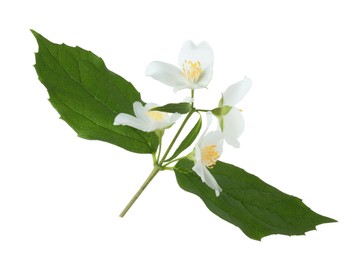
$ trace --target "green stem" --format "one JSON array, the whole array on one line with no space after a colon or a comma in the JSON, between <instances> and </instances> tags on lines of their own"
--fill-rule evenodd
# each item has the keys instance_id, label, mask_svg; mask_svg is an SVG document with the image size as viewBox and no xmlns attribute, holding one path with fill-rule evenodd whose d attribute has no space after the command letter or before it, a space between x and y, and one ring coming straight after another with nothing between
<instances>
[{"instance_id":1,"label":"green stem","mask_svg":"<svg viewBox=\"0 0 353 260\"><path fill-rule=\"evenodd\" d=\"M152 153L153 164L155 164L153 165L157 164L158 161L155 153Z\"/></svg>"},{"instance_id":2,"label":"green stem","mask_svg":"<svg viewBox=\"0 0 353 260\"><path fill-rule=\"evenodd\" d=\"M162 158L162 159L159 160L160 155L161 147L162 132L157 134L160 139L160 145L157 157L157 159L154 153L153 155L154 165L153 169L148 177L137 192L129 202L121 213L119 217L124 217L125 215L141 194L152 180L157 174L159 171L164 170L172 170L172 168L166 166L169 164L162 166L169 153L180 134L187 122L191 116L195 111L193 108L187 115L184 120L173 139L169 145ZM192 97L193 95L193 90L192 92Z\"/></svg>"},{"instance_id":3,"label":"green stem","mask_svg":"<svg viewBox=\"0 0 353 260\"><path fill-rule=\"evenodd\" d=\"M213 110L201 109L195 109L196 112L209 112Z\"/></svg>"},{"instance_id":4,"label":"green stem","mask_svg":"<svg viewBox=\"0 0 353 260\"><path fill-rule=\"evenodd\" d=\"M156 175L161 169L160 166L157 165L156 164L148 177L137 192L129 202L120 214L120 217L124 217L125 215L138 198L148 185Z\"/></svg>"},{"instance_id":5,"label":"green stem","mask_svg":"<svg viewBox=\"0 0 353 260\"><path fill-rule=\"evenodd\" d=\"M187 155L185 156L179 157L170 161L166 161L166 164L163 165L163 167L167 166L174 162L178 161L184 158L189 157Z\"/></svg>"},{"instance_id":6,"label":"green stem","mask_svg":"<svg viewBox=\"0 0 353 260\"><path fill-rule=\"evenodd\" d=\"M164 130L158 130L157 132L156 130L157 137L158 135L159 142L158 153L157 158L157 162L159 161L161 153L162 147L162 138L164 134Z\"/></svg>"},{"instance_id":7,"label":"green stem","mask_svg":"<svg viewBox=\"0 0 353 260\"><path fill-rule=\"evenodd\" d=\"M184 127L191 116L194 112L194 110L191 110L187 115L184 120L170 144L164 154L162 158L159 162L159 165L162 165L163 162L165 162L165 160L168 155L168 154L176 141Z\"/></svg>"},{"instance_id":8,"label":"green stem","mask_svg":"<svg viewBox=\"0 0 353 260\"><path fill-rule=\"evenodd\" d=\"M192 103L191 106L193 110L194 108L194 89L191 89L191 95Z\"/></svg>"}]
</instances>

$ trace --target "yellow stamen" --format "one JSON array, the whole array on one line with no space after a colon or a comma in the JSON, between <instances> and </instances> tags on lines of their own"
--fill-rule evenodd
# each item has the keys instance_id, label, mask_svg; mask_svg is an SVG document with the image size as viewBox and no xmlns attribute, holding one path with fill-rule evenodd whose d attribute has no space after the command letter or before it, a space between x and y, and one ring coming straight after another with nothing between
<instances>
[{"instance_id":1,"label":"yellow stamen","mask_svg":"<svg viewBox=\"0 0 353 260\"><path fill-rule=\"evenodd\" d=\"M182 65L182 73L187 80L192 83L196 83L198 81L202 71L200 61L196 61L194 62L190 60L185 60L183 64Z\"/></svg>"},{"instance_id":2,"label":"yellow stamen","mask_svg":"<svg viewBox=\"0 0 353 260\"><path fill-rule=\"evenodd\" d=\"M156 121L160 121L164 120L167 115L166 113L157 111L147 111L146 113L152 120Z\"/></svg>"},{"instance_id":3,"label":"yellow stamen","mask_svg":"<svg viewBox=\"0 0 353 260\"><path fill-rule=\"evenodd\" d=\"M201 150L201 160L202 164L208 167L210 167L214 166L216 162L219 158L220 156L216 149L216 145L210 145L212 146L203 147Z\"/></svg>"}]
</instances>

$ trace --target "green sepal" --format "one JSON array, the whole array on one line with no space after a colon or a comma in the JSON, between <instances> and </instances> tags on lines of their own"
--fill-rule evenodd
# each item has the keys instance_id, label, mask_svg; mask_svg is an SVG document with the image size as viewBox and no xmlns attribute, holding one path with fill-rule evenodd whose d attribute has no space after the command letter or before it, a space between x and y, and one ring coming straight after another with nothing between
<instances>
[{"instance_id":1,"label":"green sepal","mask_svg":"<svg viewBox=\"0 0 353 260\"><path fill-rule=\"evenodd\" d=\"M227 115L231 110L233 108L230 106L221 106L212 110L212 114L217 117L222 132L224 128L224 121L223 116ZM223 103L223 96L222 98L219 104Z\"/></svg>"},{"instance_id":2,"label":"green sepal","mask_svg":"<svg viewBox=\"0 0 353 260\"><path fill-rule=\"evenodd\" d=\"M232 108L231 106L220 106L222 107L218 107L216 108L211 111L214 116L218 117L223 116L229 113Z\"/></svg>"},{"instance_id":3,"label":"green sepal","mask_svg":"<svg viewBox=\"0 0 353 260\"><path fill-rule=\"evenodd\" d=\"M217 117L217 118L219 122L219 125L222 132L224 131L224 118L221 116Z\"/></svg>"},{"instance_id":4,"label":"green sepal","mask_svg":"<svg viewBox=\"0 0 353 260\"><path fill-rule=\"evenodd\" d=\"M186 102L181 102L183 103L170 103L163 106L153 108L149 111L158 111L170 113L176 113L185 114L191 111L191 104Z\"/></svg>"},{"instance_id":5,"label":"green sepal","mask_svg":"<svg viewBox=\"0 0 353 260\"><path fill-rule=\"evenodd\" d=\"M154 153L157 149L159 142L157 136L153 133L148 133L126 126L117 126L113 125L115 117L120 113L126 113L134 116L133 107L133 103L137 101L144 103L141 99L140 94L131 83L107 69L102 59L91 52L78 47L71 47L64 44L59 45L51 42L38 33L32 30L32 32L38 43L39 47L39 51L35 54L36 60L35 68L37 72L39 79L46 88L50 96L49 100L53 106L59 113L62 119L68 123L77 133L79 137L92 140L99 140L111 143L133 152L138 153Z\"/></svg>"},{"instance_id":6,"label":"green sepal","mask_svg":"<svg viewBox=\"0 0 353 260\"><path fill-rule=\"evenodd\" d=\"M166 161L170 161L174 159L181 153L191 145L194 141L198 135L201 129L202 125L202 120L201 115L198 121L197 121L195 125L184 139L180 144L171 157L166 160Z\"/></svg>"},{"instance_id":7,"label":"green sepal","mask_svg":"<svg viewBox=\"0 0 353 260\"><path fill-rule=\"evenodd\" d=\"M222 93L222 96L220 100L219 99L218 107L222 107L224 102L224 98Z\"/></svg>"},{"instance_id":8,"label":"green sepal","mask_svg":"<svg viewBox=\"0 0 353 260\"><path fill-rule=\"evenodd\" d=\"M214 190L208 187L192 169L193 162L184 158L177 163L174 169L179 186L186 191L193 193L201 198L208 208L215 214L238 227L249 237L256 240L260 240L264 237L272 234L295 235L304 235L306 231L315 230L317 225L325 223L336 222L336 220L317 214L304 204L301 199L284 193L264 182L262 180L238 167L219 161L210 171L223 191L216 198Z\"/></svg>"}]
</instances>

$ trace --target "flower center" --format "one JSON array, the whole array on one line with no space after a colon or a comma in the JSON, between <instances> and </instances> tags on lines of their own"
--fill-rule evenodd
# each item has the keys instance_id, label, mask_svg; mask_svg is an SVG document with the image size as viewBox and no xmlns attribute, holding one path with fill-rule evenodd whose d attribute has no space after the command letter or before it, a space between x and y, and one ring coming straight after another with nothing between
<instances>
[{"instance_id":1,"label":"flower center","mask_svg":"<svg viewBox=\"0 0 353 260\"><path fill-rule=\"evenodd\" d=\"M210 167L214 166L216 162L219 158L220 156L216 150L216 145L210 145L212 146L203 147L201 150L201 160L202 164L208 167Z\"/></svg>"},{"instance_id":2,"label":"flower center","mask_svg":"<svg viewBox=\"0 0 353 260\"><path fill-rule=\"evenodd\" d=\"M182 65L182 73L187 80L192 83L196 83L198 81L202 71L200 61L196 61L194 62L190 60L185 60L183 64Z\"/></svg>"},{"instance_id":3,"label":"flower center","mask_svg":"<svg viewBox=\"0 0 353 260\"><path fill-rule=\"evenodd\" d=\"M146 113L149 118L155 121L163 121L167 115L166 113L157 111L147 111Z\"/></svg>"}]
</instances>

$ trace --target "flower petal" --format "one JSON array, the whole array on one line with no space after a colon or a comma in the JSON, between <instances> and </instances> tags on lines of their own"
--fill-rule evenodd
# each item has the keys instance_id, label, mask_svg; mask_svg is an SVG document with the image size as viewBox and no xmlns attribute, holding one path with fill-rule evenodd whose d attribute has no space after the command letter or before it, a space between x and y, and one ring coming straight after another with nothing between
<instances>
[{"instance_id":1,"label":"flower petal","mask_svg":"<svg viewBox=\"0 0 353 260\"><path fill-rule=\"evenodd\" d=\"M244 119L241 113L237 108L233 107L229 113L223 117L224 121L224 127L223 132L225 140L227 143L235 147L235 148L239 148L241 146L240 145L237 139L241 135L244 130L244 128L245 124Z\"/></svg>"},{"instance_id":2,"label":"flower petal","mask_svg":"<svg viewBox=\"0 0 353 260\"><path fill-rule=\"evenodd\" d=\"M194 160L197 162L201 162L201 151L199 147L197 146L195 146L194 151Z\"/></svg>"},{"instance_id":3,"label":"flower petal","mask_svg":"<svg viewBox=\"0 0 353 260\"><path fill-rule=\"evenodd\" d=\"M141 124L145 125L146 130L147 129L150 129L151 123L152 125L152 120L147 116L146 112L150 110L149 109L155 106L157 106L151 103L149 103L144 106L139 102L137 101L133 103L133 107L134 113L136 117L140 122Z\"/></svg>"},{"instance_id":4,"label":"flower petal","mask_svg":"<svg viewBox=\"0 0 353 260\"><path fill-rule=\"evenodd\" d=\"M206 167L201 164L202 163L197 162L192 169L201 177L202 181L206 183L206 185L215 190L215 193L217 197L221 194L220 193L222 190L213 176Z\"/></svg>"},{"instance_id":5,"label":"flower petal","mask_svg":"<svg viewBox=\"0 0 353 260\"><path fill-rule=\"evenodd\" d=\"M219 196L221 191L222 191L221 187L219 186L216 180L212 174L211 174L207 168L208 167L202 166L204 167L205 183L211 188L215 190L215 193L217 197Z\"/></svg>"},{"instance_id":6,"label":"flower petal","mask_svg":"<svg viewBox=\"0 0 353 260\"><path fill-rule=\"evenodd\" d=\"M209 111L206 113L207 123L207 129L208 129L212 122L212 117L213 119L212 114L212 113L213 112Z\"/></svg>"},{"instance_id":7,"label":"flower petal","mask_svg":"<svg viewBox=\"0 0 353 260\"><path fill-rule=\"evenodd\" d=\"M202 69L202 72L200 78L196 84L200 86L199 88L207 86L211 80L213 75L213 67L214 66L210 65L207 67Z\"/></svg>"},{"instance_id":8,"label":"flower petal","mask_svg":"<svg viewBox=\"0 0 353 260\"><path fill-rule=\"evenodd\" d=\"M192 169L194 171L195 171L196 174L201 178L202 182L205 182L205 178L203 169L204 167L201 162L197 161L197 163L196 161Z\"/></svg>"},{"instance_id":9,"label":"flower petal","mask_svg":"<svg viewBox=\"0 0 353 260\"><path fill-rule=\"evenodd\" d=\"M143 131L147 131L149 130L146 125L141 123L141 120L140 120L135 117L128 114L122 113L121 113L117 115L114 121L114 125L123 125L132 127Z\"/></svg>"},{"instance_id":10,"label":"flower petal","mask_svg":"<svg viewBox=\"0 0 353 260\"><path fill-rule=\"evenodd\" d=\"M211 113L210 111L206 113L207 124L205 129L203 133L201 135L197 143L196 142L196 146L200 146L200 144L205 135L209 128L212 122L212 111Z\"/></svg>"},{"instance_id":11,"label":"flower petal","mask_svg":"<svg viewBox=\"0 0 353 260\"><path fill-rule=\"evenodd\" d=\"M177 113L173 113L171 116L167 115L167 119L166 117L163 121L154 121L153 123L154 129L163 129L168 128L175 123L176 120L180 118L181 114Z\"/></svg>"},{"instance_id":12,"label":"flower petal","mask_svg":"<svg viewBox=\"0 0 353 260\"><path fill-rule=\"evenodd\" d=\"M196 45L191 41L186 41L183 45L180 52L179 57L179 67L182 68L182 64L186 61L194 61L192 62L198 61L202 64L201 65L202 70L207 70L210 66L212 69L214 59L213 54L213 52L211 48L207 42L201 42L200 44Z\"/></svg>"},{"instance_id":13,"label":"flower petal","mask_svg":"<svg viewBox=\"0 0 353 260\"><path fill-rule=\"evenodd\" d=\"M250 88L252 83L251 79L245 77L243 80L236 83L228 87L224 93L223 94L223 105L232 106L236 105L242 98L246 95Z\"/></svg>"},{"instance_id":14,"label":"flower petal","mask_svg":"<svg viewBox=\"0 0 353 260\"><path fill-rule=\"evenodd\" d=\"M177 113L172 113L174 114L170 115L169 119L169 123L172 124L174 124L181 116L181 114Z\"/></svg>"},{"instance_id":15,"label":"flower petal","mask_svg":"<svg viewBox=\"0 0 353 260\"><path fill-rule=\"evenodd\" d=\"M157 80L169 86L174 87L180 89L187 87L189 84L184 77L181 72L176 66L166 63L158 61L152 61L147 67L145 73L148 76L150 76L156 80Z\"/></svg>"},{"instance_id":16,"label":"flower petal","mask_svg":"<svg viewBox=\"0 0 353 260\"><path fill-rule=\"evenodd\" d=\"M133 103L133 107L134 113L136 117L141 119L145 117L146 117L145 114L145 110L144 106L139 102L137 101Z\"/></svg>"},{"instance_id":17,"label":"flower petal","mask_svg":"<svg viewBox=\"0 0 353 260\"><path fill-rule=\"evenodd\" d=\"M222 132L220 131L212 131L214 132L209 132L209 133L205 135L200 144L200 148L207 147L207 146L216 145L216 150L220 157L221 153L222 155L223 147L223 140L224 136Z\"/></svg>"}]
</instances>

